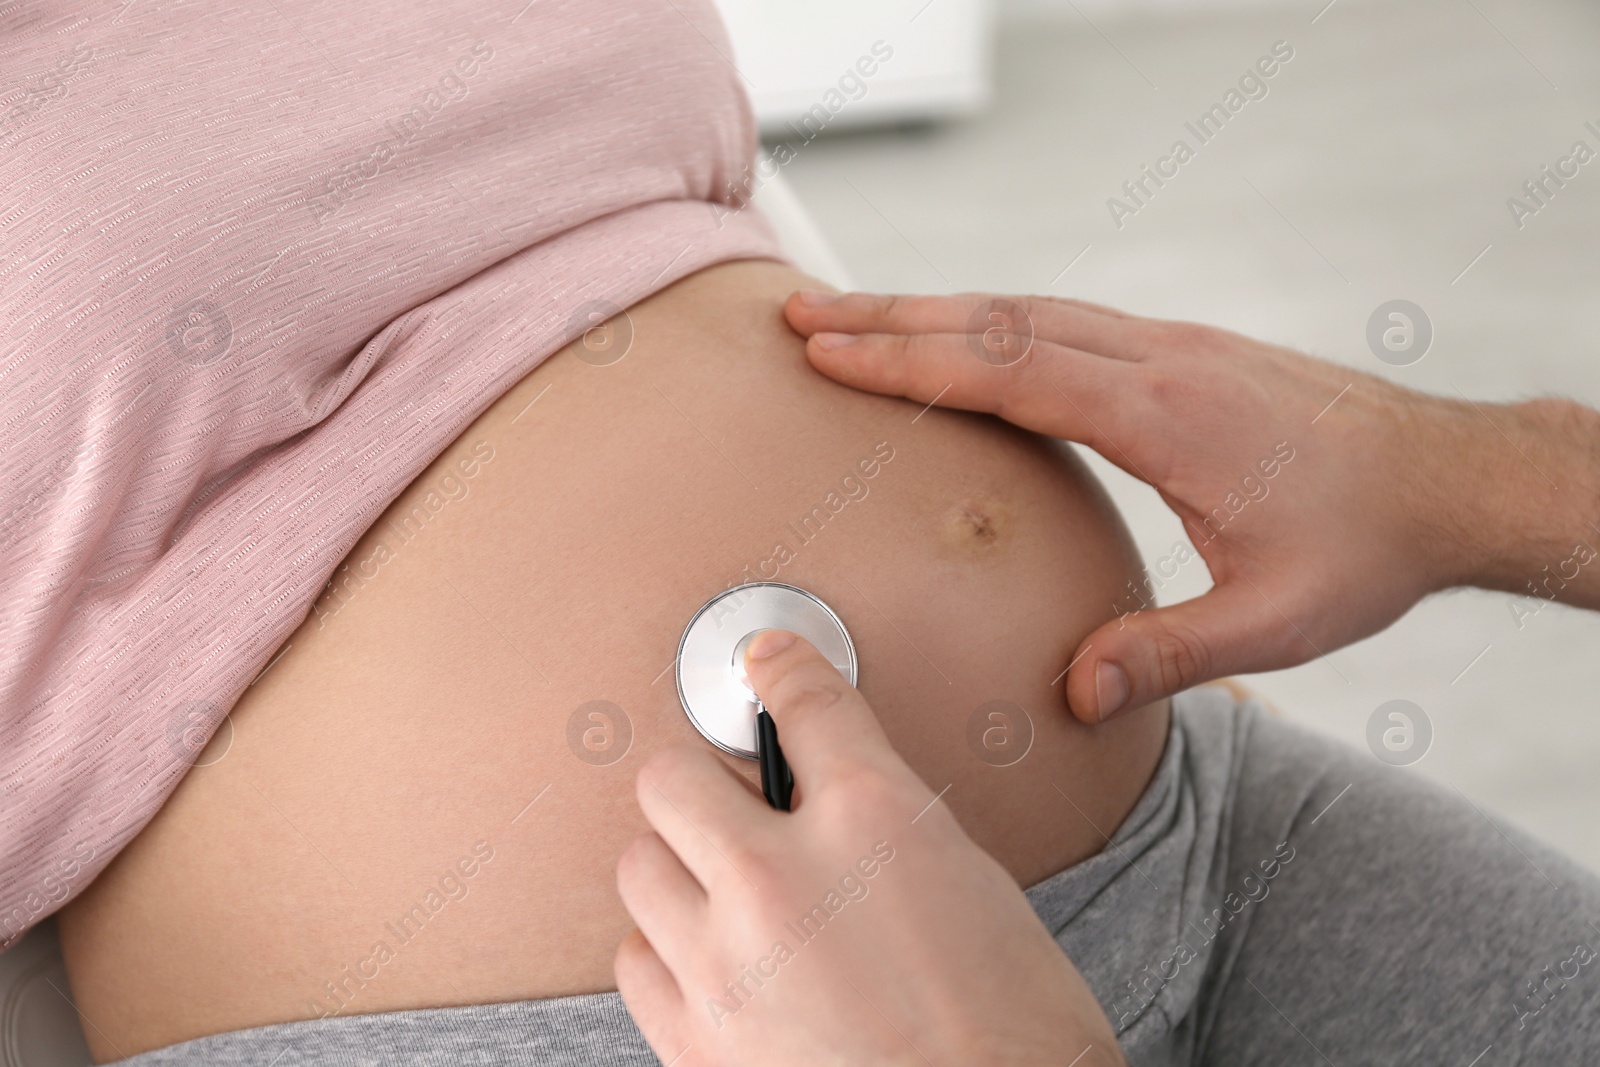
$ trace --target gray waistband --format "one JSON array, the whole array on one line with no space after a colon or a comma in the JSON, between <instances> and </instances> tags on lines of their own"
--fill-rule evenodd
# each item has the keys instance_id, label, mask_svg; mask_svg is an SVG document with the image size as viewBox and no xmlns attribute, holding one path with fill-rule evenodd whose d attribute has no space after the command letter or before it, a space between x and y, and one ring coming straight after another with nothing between
<instances>
[{"instance_id":1,"label":"gray waistband","mask_svg":"<svg viewBox=\"0 0 1600 1067\"><path fill-rule=\"evenodd\" d=\"M1026 896L1109 1011L1131 1060L1145 1065L1182 1062L1175 1022L1188 1017L1210 957L1215 932L1208 920L1220 895L1234 784L1253 712L1217 690L1199 690L1177 697L1167 749L1149 787L1102 852L1029 888ZM420 1067L556 1065L643 1067L657 1062L615 993L507 1003L348 1016L267 1026L206 1037L128 1058L125 1067L373 1067L403 1063ZM1176 941L1190 945L1193 954L1168 977ZM1077 819L1070 783L1063 783L1062 820ZM1151 974L1157 975L1159 997L1151 993Z\"/></svg>"}]
</instances>

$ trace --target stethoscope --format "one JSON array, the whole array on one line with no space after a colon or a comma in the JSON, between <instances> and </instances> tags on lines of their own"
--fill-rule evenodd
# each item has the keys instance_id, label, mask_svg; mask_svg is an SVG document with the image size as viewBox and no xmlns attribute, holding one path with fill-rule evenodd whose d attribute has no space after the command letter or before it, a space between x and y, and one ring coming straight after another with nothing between
<instances>
[{"instance_id":1,"label":"stethoscope","mask_svg":"<svg viewBox=\"0 0 1600 1067\"><path fill-rule=\"evenodd\" d=\"M813 594L794 586L775 582L756 582L730 588L704 604L691 619L680 642L676 666L678 692L684 710L698 731L721 750L759 763L763 794L774 809L789 811L794 781L779 743L775 723L752 688L744 668L744 653L755 634L767 629L785 629L809 640L852 686L857 682L857 662L852 640L837 614Z\"/></svg>"}]
</instances>

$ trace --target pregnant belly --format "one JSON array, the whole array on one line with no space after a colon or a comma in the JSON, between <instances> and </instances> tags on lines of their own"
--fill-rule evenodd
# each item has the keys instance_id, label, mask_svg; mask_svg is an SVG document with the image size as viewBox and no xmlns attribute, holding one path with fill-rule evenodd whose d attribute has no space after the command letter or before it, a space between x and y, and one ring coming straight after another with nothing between
<instances>
[{"instance_id":1,"label":"pregnant belly","mask_svg":"<svg viewBox=\"0 0 1600 1067\"><path fill-rule=\"evenodd\" d=\"M1096 485L1067 449L987 419L854 392L816 375L780 314L783 297L809 280L781 264L745 261L702 271L632 308L625 317L552 358L484 413L371 529L276 661L255 682L161 813L61 918L70 978L99 1061L210 1033L325 1015L522 999L612 989L611 955L630 924L613 888L616 855L644 826L631 796L634 773L653 751L674 743L704 744L680 710L671 668L681 630L703 601L735 582L776 578L814 591L840 613L858 645L861 686L900 751L968 829L1025 886L1098 851L1148 782L1166 737L1164 703L1090 731L1065 713L1059 675L1081 637L1107 618L1138 564L1125 532Z\"/></svg>"}]
</instances>

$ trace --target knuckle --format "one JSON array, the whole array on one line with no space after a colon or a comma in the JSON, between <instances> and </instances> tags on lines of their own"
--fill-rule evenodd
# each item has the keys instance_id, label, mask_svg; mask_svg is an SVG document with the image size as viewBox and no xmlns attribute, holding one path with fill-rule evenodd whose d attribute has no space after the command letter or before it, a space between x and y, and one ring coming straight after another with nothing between
<instances>
[{"instance_id":1,"label":"knuckle","mask_svg":"<svg viewBox=\"0 0 1600 1067\"><path fill-rule=\"evenodd\" d=\"M1046 408L1059 399L1045 382L1043 377L1030 370L1017 370L1013 368L1001 368L1008 375L997 388L983 395L981 403L971 405L976 409L993 415L1006 422L1023 425L1028 424L1042 408ZM1036 363L1032 358L1016 366L1020 368Z\"/></svg>"},{"instance_id":2,"label":"knuckle","mask_svg":"<svg viewBox=\"0 0 1600 1067\"><path fill-rule=\"evenodd\" d=\"M1030 326L1050 313L1046 302L1034 295L1021 295L1013 297L1006 298L1020 313L1022 321ZM1022 323L1017 323L1013 327L1020 329Z\"/></svg>"},{"instance_id":3,"label":"knuckle","mask_svg":"<svg viewBox=\"0 0 1600 1067\"><path fill-rule=\"evenodd\" d=\"M930 343L932 339L924 335L892 334L881 334L878 339L883 352L893 360L894 365L902 366L916 359L925 357L930 354Z\"/></svg>"},{"instance_id":4,"label":"knuckle","mask_svg":"<svg viewBox=\"0 0 1600 1067\"><path fill-rule=\"evenodd\" d=\"M1325 600L1311 584L1294 583L1268 586L1258 598L1260 605L1246 621L1253 638L1252 657L1288 666L1309 662L1319 654L1316 649L1341 640L1326 624Z\"/></svg>"},{"instance_id":5,"label":"knuckle","mask_svg":"<svg viewBox=\"0 0 1600 1067\"><path fill-rule=\"evenodd\" d=\"M781 694L782 705L790 722L800 722L824 714L841 700L842 694L829 686L813 684L802 680Z\"/></svg>"},{"instance_id":6,"label":"knuckle","mask_svg":"<svg viewBox=\"0 0 1600 1067\"><path fill-rule=\"evenodd\" d=\"M790 718L808 716L825 711L843 699L845 684L829 664L822 670L817 664L805 663L779 679L774 687L772 702L782 708Z\"/></svg>"},{"instance_id":7,"label":"knuckle","mask_svg":"<svg viewBox=\"0 0 1600 1067\"><path fill-rule=\"evenodd\" d=\"M623 896L627 897L629 888L639 884L645 873L649 857L649 835L640 835L632 840L624 849L617 861L616 870L617 885Z\"/></svg>"},{"instance_id":8,"label":"knuckle","mask_svg":"<svg viewBox=\"0 0 1600 1067\"><path fill-rule=\"evenodd\" d=\"M981 409L1010 422L1025 422L1045 411L1067 402L1056 384L1058 370L1052 345L1035 341L1025 358L1010 364L983 368L989 403Z\"/></svg>"},{"instance_id":9,"label":"knuckle","mask_svg":"<svg viewBox=\"0 0 1600 1067\"><path fill-rule=\"evenodd\" d=\"M648 942L635 931L631 931L618 945L614 958L614 969L620 986L631 985L632 981L643 976L646 959L646 954L649 950Z\"/></svg>"},{"instance_id":10,"label":"knuckle","mask_svg":"<svg viewBox=\"0 0 1600 1067\"><path fill-rule=\"evenodd\" d=\"M1217 344L1218 332L1215 328L1202 324L1184 321L1164 321L1155 325L1158 339L1165 346L1187 352L1206 352L1214 350Z\"/></svg>"},{"instance_id":11,"label":"knuckle","mask_svg":"<svg viewBox=\"0 0 1600 1067\"><path fill-rule=\"evenodd\" d=\"M1183 412L1192 410L1191 406L1200 402L1202 390L1190 376L1168 373L1151 373L1144 379L1144 388L1149 401L1157 408L1168 411Z\"/></svg>"},{"instance_id":12,"label":"knuckle","mask_svg":"<svg viewBox=\"0 0 1600 1067\"><path fill-rule=\"evenodd\" d=\"M887 321L895 321L907 311L907 298L897 294L882 294L874 297L871 309L877 318Z\"/></svg>"},{"instance_id":13,"label":"knuckle","mask_svg":"<svg viewBox=\"0 0 1600 1067\"><path fill-rule=\"evenodd\" d=\"M1023 396L1038 398L1057 403L1061 402L1063 394L1058 384L1061 380L1060 349L1052 342L1035 340L1026 357L1013 364L999 369L1007 373L1008 391Z\"/></svg>"},{"instance_id":14,"label":"knuckle","mask_svg":"<svg viewBox=\"0 0 1600 1067\"><path fill-rule=\"evenodd\" d=\"M1212 658L1209 646L1199 634L1185 626L1163 628L1154 635L1157 670L1163 692L1171 693L1189 687L1204 677L1209 669Z\"/></svg>"},{"instance_id":15,"label":"knuckle","mask_svg":"<svg viewBox=\"0 0 1600 1067\"><path fill-rule=\"evenodd\" d=\"M775 891L781 891L784 884L782 866L763 843L751 835L739 835L722 842L720 848L727 861L741 877L729 881L728 888L735 893L745 892L752 894L752 901L757 904L771 897Z\"/></svg>"}]
</instances>

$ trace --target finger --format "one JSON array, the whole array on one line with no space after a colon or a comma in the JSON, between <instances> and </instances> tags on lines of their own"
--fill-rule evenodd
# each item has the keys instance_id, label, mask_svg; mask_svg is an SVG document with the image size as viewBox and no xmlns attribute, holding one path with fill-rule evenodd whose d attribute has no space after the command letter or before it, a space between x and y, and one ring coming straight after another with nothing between
<instances>
[{"instance_id":1,"label":"finger","mask_svg":"<svg viewBox=\"0 0 1600 1067\"><path fill-rule=\"evenodd\" d=\"M1067 680L1068 704L1076 718L1092 724L1222 676L1283 668L1303 663L1318 654L1314 646L1256 587L1238 580L1218 585L1204 595L1173 606L1124 615L1089 634L1078 651Z\"/></svg>"},{"instance_id":2,"label":"finger","mask_svg":"<svg viewBox=\"0 0 1600 1067\"><path fill-rule=\"evenodd\" d=\"M619 857L616 875L619 894L626 909L636 924L675 976L682 979L706 929L708 902L705 890L658 834L650 833L636 838Z\"/></svg>"},{"instance_id":3,"label":"finger","mask_svg":"<svg viewBox=\"0 0 1600 1067\"><path fill-rule=\"evenodd\" d=\"M736 843L760 839L770 832L769 821L776 817L745 781L707 751L686 746L666 749L652 757L638 773L636 796L646 820L702 887L711 892L726 879L744 877L728 858Z\"/></svg>"},{"instance_id":4,"label":"finger","mask_svg":"<svg viewBox=\"0 0 1600 1067\"><path fill-rule=\"evenodd\" d=\"M1039 297L971 293L942 296L910 296L850 293L823 301L830 295L806 291L792 295L784 309L790 325L804 337L823 331L848 334L879 333L905 334L941 333L977 336L994 327L1026 334L1108 358L1138 360L1149 357L1157 334L1150 320L1115 313L1079 302Z\"/></svg>"},{"instance_id":5,"label":"finger","mask_svg":"<svg viewBox=\"0 0 1600 1067\"><path fill-rule=\"evenodd\" d=\"M619 945L614 961L614 978L625 1005L643 1035L662 1063L674 1062L688 1042L684 1037L687 1029L683 1024L685 1004L681 989L646 937L636 929L629 932Z\"/></svg>"},{"instance_id":6,"label":"finger","mask_svg":"<svg viewBox=\"0 0 1600 1067\"><path fill-rule=\"evenodd\" d=\"M812 644L785 630L767 630L751 641L746 652L746 670L755 688L778 727L782 749L796 780L811 795L847 770L870 766L880 771L902 769L910 773L893 749L865 699Z\"/></svg>"},{"instance_id":7,"label":"finger","mask_svg":"<svg viewBox=\"0 0 1600 1067\"><path fill-rule=\"evenodd\" d=\"M814 335L807 343L806 356L820 372L855 388L944 407L991 413L1026 429L1085 444L1125 469L1144 465L1143 457L1124 454L1122 450L1153 439L1149 434L1134 432L1146 413L1144 373L1139 367L1099 358L1037 338L1024 358L1009 366L997 366L977 359L963 334L867 334L839 343L833 335Z\"/></svg>"},{"instance_id":8,"label":"finger","mask_svg":"<svg viewBox=\"0 0 1600 1067\"><path fill-rule=\"evenodd\" d=\"M1105 305L1073 298L1050 296L1047 300L1120 319L1134 319L1139 317Z\"/></svg>"}]
</instances>

